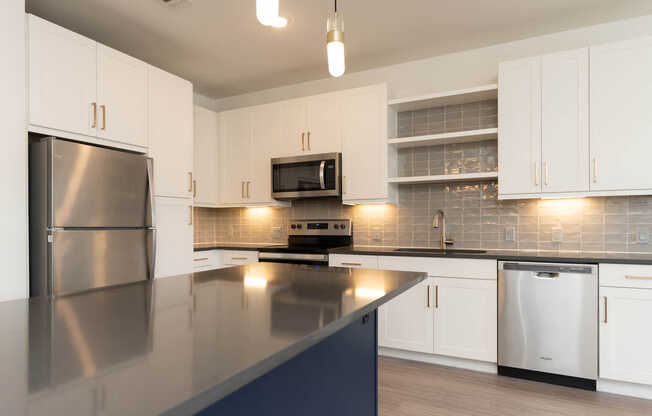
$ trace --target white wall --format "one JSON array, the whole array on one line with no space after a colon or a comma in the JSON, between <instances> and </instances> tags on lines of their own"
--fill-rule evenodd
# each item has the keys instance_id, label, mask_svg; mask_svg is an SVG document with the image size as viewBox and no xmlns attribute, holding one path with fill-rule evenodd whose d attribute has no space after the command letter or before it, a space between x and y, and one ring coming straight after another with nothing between
<instances>
[{"instance_id":1,"label":"white wall","mask_svg":"<svg viewBox=\"0 0 652 416\"><path fill-rule=\"evenodd\" d=\"M2 200L0 207L0 301L28 297L28 281L27 164L25 52L25 0L1 0L0 5L0 141L1 145L0 160L0 193Z\"/></svg>"},{"instance_id":2,"label":"white wall","mask_svg":"<svg viewBox=\"0 0 652 416\"><path fill-rule=\"evenodd\" d=\"M453 90L497 82L498 63L507 60L537 55L648 35L652 35L652 15L649 15L563 32L471 50L354 73L347 74L338 79L332 78L292 85L221 99L214 101L212 108L217 111L266 103L286 99L384 82L388 82L390 98L398 98L434 92Z\"/></svg>"}]
</instances>

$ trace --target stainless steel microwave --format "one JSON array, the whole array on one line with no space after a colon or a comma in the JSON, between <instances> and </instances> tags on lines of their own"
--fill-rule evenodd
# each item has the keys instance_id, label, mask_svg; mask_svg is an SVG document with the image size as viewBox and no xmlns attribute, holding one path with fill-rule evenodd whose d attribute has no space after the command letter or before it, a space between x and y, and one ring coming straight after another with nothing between
<instances>
[{"instance_id":1,"label":"stainless steel microwave","mask_svg":"<svg viewBox=\"0 0 652 416\"><path fill-rule=\"evenodd\" d=\"M342 157L341 153L327 153L302 156L271 159L272 197L279 200L289 200L305 198L341 196L341 190L342 182L341 175Z\"/></svg>"}]
</instances>

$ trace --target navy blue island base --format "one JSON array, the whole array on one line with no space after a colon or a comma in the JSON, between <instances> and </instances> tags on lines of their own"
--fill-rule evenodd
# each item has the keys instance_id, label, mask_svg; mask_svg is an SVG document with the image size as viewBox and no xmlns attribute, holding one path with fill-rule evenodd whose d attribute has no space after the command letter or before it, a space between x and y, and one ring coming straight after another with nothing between
<instances>
[{"instance_id":1,"label":"navy blue island base","mask_svg":"<svg viewBox=\"0 0 652 416\"><path fill-rule=\"evenodd\" d=\"M238 415L247 416L377 416L377 310L373 312L335 333L251 383L234 392L200 412L201 416L217 415L224 416Z\"/></svg>"}]
</instances>

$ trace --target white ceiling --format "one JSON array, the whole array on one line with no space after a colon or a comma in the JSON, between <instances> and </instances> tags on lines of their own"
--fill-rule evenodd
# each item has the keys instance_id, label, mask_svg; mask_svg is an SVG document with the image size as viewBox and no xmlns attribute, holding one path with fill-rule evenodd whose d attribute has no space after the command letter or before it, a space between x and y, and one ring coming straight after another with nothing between
<instances>
[{"instance_id":1,"label":"white ceiling","mask_svg":"<svg viewBox=\"0 0 652 416\"><path fill-rule=\"evenodd\" d=\"M281 15L289 18L289 25L283 29L267 28L258 23L255 16L255 0L193 0L192 5L172 7L157 0L27 0L28 11L137 57L192 81L197 91L214 98L229 96L288 84L328 77L325 42L326 16L333 6L332 0L281 0ZM347 51L347 71L352 72L467 49L640 15L652 14L652 0L340 0L338 6L344 14Z\"/></svg>"}]
</instances>

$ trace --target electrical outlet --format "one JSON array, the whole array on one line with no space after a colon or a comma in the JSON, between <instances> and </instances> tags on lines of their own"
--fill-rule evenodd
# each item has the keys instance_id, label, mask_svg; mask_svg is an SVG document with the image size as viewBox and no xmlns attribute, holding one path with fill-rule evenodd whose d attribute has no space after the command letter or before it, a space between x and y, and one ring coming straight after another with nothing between
<instances>
[{"instance_id":1,"label":"electrical outlet","mask_svg":"<svg viewBox=\"0 0 652 416\"><path fill-rule=\"evenodd\" d=\"M509 226L504 228L504 240L510 242L514 242L515 240L515 227L513 226Z\"/></svg>"},{"instance_id":2,"label":"electrical outlet","mask_svg":"<svg viewBox=\"0 0 652 416\"><path fill-rule=\"evenodd\" d=\"M371 237L374 241L375 242L381 242L382 240L382 227L378 226L376 226L372 228Z\"/></svg>"},{"instance_id":3,"label":"electrical outlet","mask_svg":"<svg viewBox=\"0 0 652 416\"><path fill-rule=\"evenodd\" d=\"M272 233L272 237L275 239L280 239L282 236L282 227L278 226L272 226L271 229Z\"/></svg>"},{"instance_id":4,"label":"electrical outlet","mask_svg":"<svg viewBox=\"0 0 652 416\"><path fill-rule=\"evenodd\" d=\"M563 233L563 229L559 227L557 227L552 229L552 232L551 239L553 243L562 243L564 237Z\"/></svg>"},{"instance_id":5,"label":"electrical outlet","mask_svg":"<svg viewBox=\"0 0 652 416\"><path fill-rule=\"evenodd\" d=\"M642 245L644 245L649 244L650 238L650 231L648 228L644 227L638 227L637 230L637 244Z\"/></svg>"}]
</instances>

